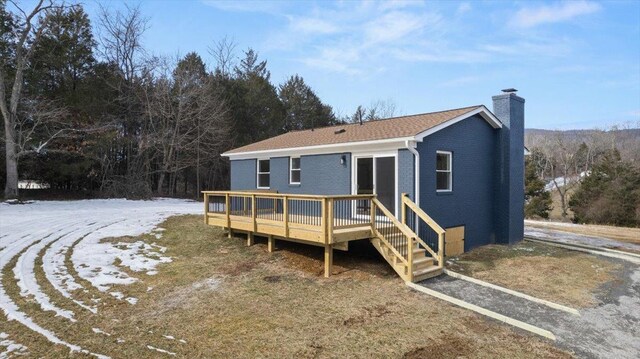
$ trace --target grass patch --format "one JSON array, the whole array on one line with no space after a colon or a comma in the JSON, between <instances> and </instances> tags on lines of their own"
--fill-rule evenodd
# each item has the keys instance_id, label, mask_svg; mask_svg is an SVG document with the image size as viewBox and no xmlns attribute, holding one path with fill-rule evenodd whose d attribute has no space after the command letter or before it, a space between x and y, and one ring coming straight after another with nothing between
<instances>
[{"instance_id":1,"label":"grass patch","mask_svg":"<svg viewBox=\"0 0 640 359\"><path fill-rule=\"evenodd\" d=\"M159 265L157 275L130 273L141 280L132 285L115 287L111 289L139 299L136 305L110 300L108 305L100 305L98 315L76 308L78 323L72 323L40 311L16 292L17 287L8 270L4 272L3 284L20 307L40 324L56 333L63 339L96 352L114 357L155 358L166 355L149 349L147 345L177 353L178 357L290 358L335 357L414 358L428 356L433 358L478 357L547 358L570 357L568 353L554 347L549 341L492 321L409 289L367 243L354 244L348 254L336 251L334 276L328 279L322 277L323 249L279 241L273 254L266 251L266 241L259 239L256 245L247 248L244 238L228 239L221 230L203 224L201 216L181 216L168 219L161 227L167 228L160 239L146 235L128 240L141 240L167 247L166 255L173 258L173 262ZM33 357L63 358L68 356L68 349L46 343L39 335L15 323L0 319L0 324L16 342L27 345ZM110 334L93 333L92 328L98 328Z\"/></svg>"},{"instance_id":2,"label":"grass patch","mask_svg":"<svg viewBox=\"0 0 640 359\"><path fill-rule=\"evenodd\" d=\"M543 299L573 307L588 307L598 305L595 295L599 287L615 278L615 273L621 269L620 265L598 257L561 248L524 241L518 244L510 246L502 245L490 245L477 248L447 261L447 267L451 270L479 279L512 289Z\"/></svg>"}]
</instances>

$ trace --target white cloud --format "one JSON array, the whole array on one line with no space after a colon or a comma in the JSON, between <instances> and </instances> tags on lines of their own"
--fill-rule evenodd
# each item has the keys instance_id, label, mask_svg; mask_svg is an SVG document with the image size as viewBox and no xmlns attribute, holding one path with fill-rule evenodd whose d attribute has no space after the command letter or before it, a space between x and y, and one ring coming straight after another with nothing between
<instances>
[{"instance_id":1,"label":"white cloud","mask_svg":"<svg viewBox=\"0 0 640 359\"><path fill-rule=\"evenodd\" d=\"M340 31L340 28L336 24L320 19L316 18L300 17L301 18L290 17L291 24L290 25L292 31L297 32L301 32L307 34L332 34Z\"/></svg>"},{"instance_id":2,"label":"white cloud","mask_svg":"<svg viewBox=\"0 0 640 359\"><path fill-rule=\"evenodd\" d=\"M261 0L246 0L242 1L222 0L202 0L203 4L210 6L223 11L238 12L252 12L277 13L281 10L283 3L284 2Z\"/></svg>"},{"instance_id":3,"label":"white cloud","mask_svg":"<svg viewBox=\"0 0 640 359\"><path fill-rule=\"evenodd\" d=\"M371 21L364 26L364 33L367 41L371 43L385 43L400 40L413 33L419 32L430 22L435 24L440 18L436 16L420 16L405 12L391 12Z\"/></svg>"},{"instance_id":4,"label":"white cloud","mask_svg":"<svg viewBox=\"0 0 640 359\"><path fill-rule=\"evenodd\" d=\"M424 6L424 1L416 0L393 0L389 1L384 1L379 4L379 9L383 11L393 9L397 9L409 7L420 7Z\"/></svg>"},{"instance_id":5,"label":"white cloud","mask_svg":"<svg viewBox=\"0 0 640 359\"><path fill-rule=\"evenodd\" d=\"M446 87L457 87L471 84L479 82L482 79L478 76L463 76L465 77L460 77L452 79L442 83L441 86Z\"/></svg>"},{"instance_id":6,"label":"white cloud","mask_svg":"<svg viewBox=\"0 0 640 359\"><path fill-rule=\"evenodd\" d=\"M472 8L471 4L467 2L462 2L458 7L456 11L457 14L460 15L468 12L472 10Z\"/></svg>"},{"instance_id":7,"label":"white cloud","mask_svg":"<svg viewBox=\"0 0 640 359\"><path fill-rule=\"evenodd\" d=\"M523 8L518 11L510 22L510 26L521 28L530 28L541 24L563 22L579 16L594 13L600 10L601 6L595 2L587 1L565 1L551 5L547 5L536 7Z\"/></svg>"}]
</instances>

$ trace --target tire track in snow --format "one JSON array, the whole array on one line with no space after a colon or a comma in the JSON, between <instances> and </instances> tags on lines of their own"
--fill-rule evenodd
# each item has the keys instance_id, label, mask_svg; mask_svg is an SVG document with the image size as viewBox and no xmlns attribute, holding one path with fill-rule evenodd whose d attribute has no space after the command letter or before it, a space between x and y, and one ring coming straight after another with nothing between
<instances>
[{"instance_id":1,"label":"tire track in snow","mask_svg":"<svg viewBox=\"0 0 640 359\"><path fill-rule=\"evenodd\" d=\"M73 245L94 231L102 229L119 222L120 220L105 223L94 223L93 227L87 231L87 228L82 228L83 234L79 236L66 236L56 241L50 243L42 250L45 252L42 258L43 270L48 281L53 287L58 292L64 297L70 300L80 307L96 314L98 308L90 306L79 300L73 298L71 291L82 289L84 288L69 271L65 262L68 254Z\"/></svg>"},{"instance_id":2,"label":"tire track in snow","mask_svg":"<svg viewBox=\"0 0 640 359\"><path fill-rule=\"evenodd\" d=\"M43 311L53 311L57 315L75 322L74 313L68 310L63 309L56 306L51 302L49 298L40 288L35 276L35 260L37 255L44 246L50 241L55 241L70 233L73 233L73 231L51 240L46 237L34 242L22 251L17 260L13 270L16 283L20 289L20 296L27 298L32 296Z\"/></svg>"},{"instance_id":3,"label":"tire track in snow","mask_svg":"<svg viewBox=\"0 0 640 359\"><path fill-rule=\"evenodd\" d=\"M14 320L41 335L51 342L65 346L72 351L77 351L103 358L108 357L98 354L92 353L74 344L69 343L57 337L55 333L35 323L12 299L5 290L3 284L11 283L11 288L15 288L13 282L5 282L9 277L2 277L9 263L17 263L24 253L34 245L41 248L37 253L44 260L47 251L41 247L49 245L53 238L75 222L90 219L113 220L126 215L127 223L104 231L96 231L90 241L83 238L74 243L80 245L75 255L65 255L65 266L72 265L75 269L87 263L87 258L100 259L100 264L89 268L108 271L100 278L89 276L84 277L78 272L79 279L86 278L93 287L107 286L121 284L122 280L137 280L130 277L108 278L121 273L113 263L114 258L123 259L127 266L134 271L149 270L160 262L137 258L134 252L142 252L143 257L146 250L143 246L114 249L112 243L100 243L102 238L128 235L135 236L147 232L169 216L182 214L201 213L200 203L177 200L161 199L151 201L102 200L34 202L26 205L14 206L0 205L0 231L3 235L0 239L0 307L5 314L8 320ZM26 254L22 263L28 263ZM109 253L99 253L105 250Z\"/></svg>"},{"instance_id":4,"label":"tire track in snow","mask_svg":"<svg viewBox=\"0 0 640 359\"><path fill-rule=\"evenodd\" d=\"M71 228L75 229L56 238L52 239L48 236L34 243L26 249L18 259L14 270L15 278L21 291L20 294L24 297L33 296L35 300L40 306L43 311L52 311L56 313L56 316L60 316L75 322L74 315L72 311L60 308L52 303L48 295L42 291L41 286L38 284L35 273L36 260L39 256L40 252L47 246L63 238L70 237L74 238L74 235L88 228L90 229L94 227L90 224L85 225L87 220L75 222Z\"/></svg>"},{"instance_id":5,"label":"tire track in snow","mask_svg":"<svg viewBox=\"0 0 640 359\"><path fill-rule=\"evenodd\" d=\"M18 306L9 296L2 285L4 278L3 272L7 266L14 258L34 244L41 240L54 236L68 226L68 223L60 223L60 219L55 217L48 221L42 221L46 224L45 229L37 231L34 234L22 236L22 234L29 229L15 232L21 239L14 240L0 252L0 306L8 320L15 320L33 331L42 335L50 342L68 347L73 352L79 352L95 356L102 359L110 358L100 354L92 353L76 345L67 342L57 337L55 333L35 323L26 313L22 312ZM57 223L59 225L51 225ZM9 235L10 239L13 236Z\"/></svg>"}]
</instances>

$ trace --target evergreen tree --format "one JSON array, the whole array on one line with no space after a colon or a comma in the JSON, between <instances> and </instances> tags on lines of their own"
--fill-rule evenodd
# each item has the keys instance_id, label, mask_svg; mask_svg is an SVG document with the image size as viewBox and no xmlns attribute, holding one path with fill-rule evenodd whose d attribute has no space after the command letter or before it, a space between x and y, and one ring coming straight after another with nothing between
<instances>
[{"instance_id":1,"label":"evergreen tree","mask_svg":"<svg viewBox=\"0 0 640 359\"><path fill-rule=\"evenodd\" d=\"M545 190L545 183L538 175L538 171L535 163L529 155L525 160L525 217L532 218L538 217L547 219L549 216L549 212L552 208L551 206L552 202L550 193Z\"/></svg>"},{"instance_id":2,"label":"evergreen tree","mask_svg":"<svg viewBox=\"0 0 640 359\"><path fill-rule=\"evenodd\" d=\"M288 79L285 83L279 86L279 97L283 104L286 113L285 118L285 130L299 130L332 125L335 123L335 116L330 106L323 104L319 98L300 76L294 75Z\"/></svg>"},{"instance_id":3,"label":"evergreen tree","mask_svg":"<svg viewBox=\"0 0 640 359\"><path fill-rule=\"evenodd\" d=\"M621 160L618 152L613 150L593 167L590 174L582 179L579 187L570 199L569 204L574 214L574 221L578 223L594 223L625 226L640 226L640 169L627 162Z\"/></svg>"},{"instance_id":4,"label":"evergreen tree","mask_svg":"<svg viewBox=\"0 0 640 359\"><path fill-rule=\"evenodd\" d=\"M285 113L283 105L278 97L276 89L270 82L270 72L266 69L267 61L258 61L258 55L254 50L250 49L245 52L245 58L241 60L240 65L235 68L236 78L223 83L227 86L226 95L234 124L234 130L236 137L236 145L241 146L280 134L285 131L284 124Z\"/></svg>"}]
</instances>

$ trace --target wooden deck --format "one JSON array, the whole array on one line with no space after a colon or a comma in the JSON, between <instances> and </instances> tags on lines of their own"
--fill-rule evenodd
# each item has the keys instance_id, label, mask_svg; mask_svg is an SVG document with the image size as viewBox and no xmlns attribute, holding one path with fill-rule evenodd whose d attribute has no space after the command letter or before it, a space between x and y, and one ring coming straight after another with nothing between
<instances>
[{"instance_id":1,"label":"wooden deck","mask_svg":"<svg viewBox=\"0 0 640 359\"><path fill-rule=\"evenodd\" d=\"M330 276L333 259L333 250L348 250L348 242L355 240L368 239L404 280L415 281L442 273L444 231L412 202L403 195L402 222L396 218L376 199L375 195L354 195L332 196L285 194L262 192L220 191L204 191L205 224L227 228L230 238L234 231L247 232L247 243L252 246L255 234L268 238L268 250L272 251L276 239L296 242L325 247L325 277ZM436 253L406 225L407 210L423 219L438 235L440 244Z\"/></svg>"}]
</instances>

